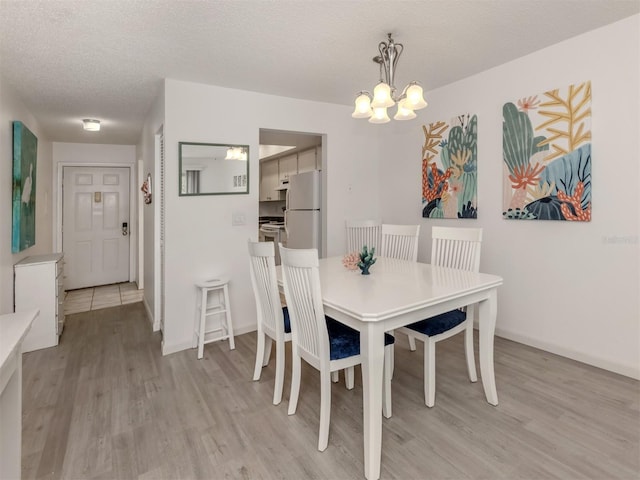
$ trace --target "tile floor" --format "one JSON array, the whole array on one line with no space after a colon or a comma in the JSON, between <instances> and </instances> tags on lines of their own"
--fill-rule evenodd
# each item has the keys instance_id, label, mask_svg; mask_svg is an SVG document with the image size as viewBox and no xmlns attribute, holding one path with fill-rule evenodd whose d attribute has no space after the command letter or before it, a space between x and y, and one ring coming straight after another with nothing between
<instances>
[{"instance_id":1,"label":"tile floor","mask_svg":"<svg viewBox=\"0 0 640 480\"><path fill-rule=\"evenodd\" d=\"M65 296L65 301L64 305L65 315L116 306L124 304L139 302L143 300L143 290L139 290L136 283L129 282L68 291Z\"/></svg>"}]
</instances>

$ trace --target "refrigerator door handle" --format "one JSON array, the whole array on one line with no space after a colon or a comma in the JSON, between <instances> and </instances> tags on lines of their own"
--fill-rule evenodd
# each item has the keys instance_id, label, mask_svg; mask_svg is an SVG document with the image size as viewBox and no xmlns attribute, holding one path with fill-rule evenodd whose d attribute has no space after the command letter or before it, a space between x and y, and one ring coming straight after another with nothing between
<instances>
[{"instance_id":1,"label":"refrigerator door handle","mask_svg":"<svg viewBox=\"0 0 640 480\"><path fill-rule=\"evenodd\" d=\"M285 209L284 214L284 229L287 236L288 238L289 234L287 218L288 209Z\"/></svg>"}]
</instances>

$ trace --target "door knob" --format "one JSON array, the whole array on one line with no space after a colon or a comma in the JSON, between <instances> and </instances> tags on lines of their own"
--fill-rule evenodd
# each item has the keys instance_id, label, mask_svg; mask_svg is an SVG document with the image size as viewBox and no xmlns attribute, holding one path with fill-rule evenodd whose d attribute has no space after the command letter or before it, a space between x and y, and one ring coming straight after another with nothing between
<instances>
[{"instance_id":1,"label":"door knob","mask_svg":"<svg viewBox=\"0 0 640 480\"><path fill-rule=\"evenodd\" d=\"M128 234L128 224L127 222L123 222L122 225L122 234L123 236L127 236Z\"/></svg>"}]
</instances>

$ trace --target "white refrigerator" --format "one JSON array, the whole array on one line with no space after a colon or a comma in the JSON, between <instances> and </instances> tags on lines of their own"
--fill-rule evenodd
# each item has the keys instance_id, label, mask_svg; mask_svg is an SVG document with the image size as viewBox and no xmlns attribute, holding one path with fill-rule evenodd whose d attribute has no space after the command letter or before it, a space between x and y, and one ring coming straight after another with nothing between
<instances>
[{"instance_id":1,"label":"white refrigerator","mask_svg":"<svg viewBox=\"0 0 640 480\"><path fill-rule=\"evenodd\" d=\"M287 235L287 248L317 248L320 254L321 247L321 171L315 170L290 176L286 197L285 228Z\"/></svg>"}]
</instances>

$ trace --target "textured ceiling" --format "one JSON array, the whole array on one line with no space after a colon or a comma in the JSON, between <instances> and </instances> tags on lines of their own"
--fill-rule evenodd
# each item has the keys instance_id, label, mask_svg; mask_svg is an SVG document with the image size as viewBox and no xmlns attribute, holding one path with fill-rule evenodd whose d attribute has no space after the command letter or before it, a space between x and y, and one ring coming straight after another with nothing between
<instances>
[{"instance_id":1,"label":"textured ceiling","mask_svg":"<svg viewBox=\"0 0 640 480\"><path fill-rule=\"evenodd\" d=\"M162 78L172 78L279 95L342 104L351 104L357 90L373 88L378 78L378 66L371 61L387 32L393 32L395 40L406 46L398 65L396 84L400 89L411 80L419 80L427 90L453 82L579 34L640 12L640 0L523 0L317 1L253 0L190 1L166 0L0 0L0 74L4 82L11 84L38 120L45 136L51 141L134 144L138 141L144 119L159 91ZM81 130L80 118L101 118L104 128L94 135Z\"/></svg>"}]
</instances>

